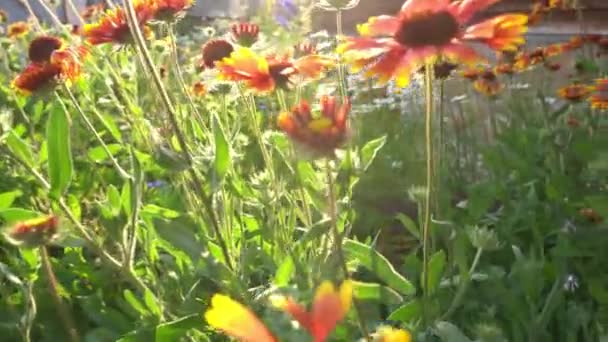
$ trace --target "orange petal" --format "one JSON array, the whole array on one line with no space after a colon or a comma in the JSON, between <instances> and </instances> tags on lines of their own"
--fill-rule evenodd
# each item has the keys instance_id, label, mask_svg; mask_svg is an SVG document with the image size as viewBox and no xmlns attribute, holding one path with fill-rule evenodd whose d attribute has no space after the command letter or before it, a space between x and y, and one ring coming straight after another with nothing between
<instances>
[{"instance_id":1,"label":"orange petal","mask_svg":"<svg viewBox=\"0 0 608 342\"><path fill-rule=\"evenodd\" d=\"M467 45L460 43L452 43L445 46L442 50L443 55L451 62L464 64L471 65L479 63L484 61L485 59L481 56L471 47Z\"/></svg>"},{"instance_id":2,"label":"orange petal","mask_svg":"<svg viewBox=\"0 0 608 342\"><path fill-rule=\"evenodd\" d=\"M407 0L402 6L401 11L402 15L408 16L422 12L430 11L434 12L446 9L449 4L450 0L436 0L432 1L424 0Z\"/></svg>"},{"instance_id":3,"label":"orange petal","mask_svg":"<svg viewBox=\"0 0 608 342\"><path fill-rule=\"evenodd\" d=\"M212 297L211 307L205 314L205 318L209 325L224 332L228 335L238 339L243 342L276 342L275 338L263 323L259 320L255 314L241 304L224 295L217 294Z\"/></svg>"},{"instance_id":4,"label":"orange petal","mask_svg":"<svg viewBox=\"0 0 608 342\"><path fill-rule=\"evenodd\" d=\"M321 284L316 292L313 305L312 314L314 325L314 329L311 333L316 341L324 341L334 329L338 322L344 318L350 308L352 301L352 282L348 281L344 281L340 288L339 293L331 282L326 281Z\"/></svg>"},{"instance_id":5,"label":"orange petal","mask_svg":"<svg viewBox=\"0 0 608 342\"><path fill-rule=\"evenodd\" d=\"M471 18L474 14L502 0L463 0L459 2L454 2L450 5L455 7L456 11L456 17L460 23L467 23Z\"/></svg>"},{"instance_id":6,"label":"orange petal","mask_svg":"<svg viewBox=\"0 0 608 342\"><path fill-rule=\"evenodd\" d=\"M323 56L317 55L308 55L297 59L294 63L294 65L299 74L303 75L304 77L314 79L319 77L324 70L332 67L335 65L335 61L331 58Z\"/></svg>"},{"instance_id":7,"label":"orange petal","mask_svg":"<svg viewBox=\"0 0 608 342\"><path fill-rule=\"evenodd\" d=\"M395 72L396 85L402 88L408 85L410 80L411 74L417 70L426 63L433 63L437 58L438 52L435 47L430 46L426 47L413 49L408 50L401 59L398 67Z\"/></svg>"},{"instance_id":8,"label":"orange petal","mask_svg":"<svg viewBox=\"0 0 608 342\"><path fill-rule=\"evenodd\" d=\"M275 296L271 298L272 305L288 313L305 329L311 333L314 329L313 324L314 326L313 318L310 313L306 311L304 307L297 303L293 299L280 296Z\"/></svg>"},{"instance_id":9,"label":"orange petal","mask_svg":"<svg viewBox=\"0 0 608 342\"><path fill-rule=\"evenodd\" d=\"M398 18L396 17L385 15L374 17L370 17L367 23L363 24L357 25L357 29L360 35L366 37L392 36L399 27L400 23Z\"/></svg>"}]
</instances>

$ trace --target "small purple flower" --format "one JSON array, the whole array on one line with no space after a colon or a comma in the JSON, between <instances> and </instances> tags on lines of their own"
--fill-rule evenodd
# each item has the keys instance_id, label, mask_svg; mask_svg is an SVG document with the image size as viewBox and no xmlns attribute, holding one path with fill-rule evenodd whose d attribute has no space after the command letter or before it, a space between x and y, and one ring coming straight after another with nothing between
<instances>
[{"instance_id":1,"label":"small purple flower","mask_svg":"<svg viewBox=\"0 0 608 342\"><path fill-rule=\"evenodd\" d=\"M163 187L167 184L165 181L161 180L154 180L156 181L151 181L146 183L147 187L150 189L159 188Z\"/></svg>"},{"instance_id":2,"label":"small purple flower","mask_svg":"<svg viewBox=\"0 0 608 342\"><path fill-rule=\"evenodd\" d=\"M275 0L273 11L273 15L276 21L283 27L287 27L290 21L298 14L299 10L297 4L294 2L297 0Z\"/></svg>"}]
</instances>

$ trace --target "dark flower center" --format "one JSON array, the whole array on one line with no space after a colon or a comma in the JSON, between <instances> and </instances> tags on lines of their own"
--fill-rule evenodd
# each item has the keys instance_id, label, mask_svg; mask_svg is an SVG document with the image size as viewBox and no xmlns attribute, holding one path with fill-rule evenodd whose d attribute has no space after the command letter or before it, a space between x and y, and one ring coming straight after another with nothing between
<instances>
[{"instance_id":1,"label":"dark flower center","mask_svg":"<svg viewBox=\"0 0 608 342\"><path fill-rule=\"evenodd\" d=\"M485 80L488 81L495 81L497 79L495 74L491 71L485 71L482 75L481 77Z\"/></svg>"},{"instance_id":2,"label":"dark flower center","mask_svg":"<svg viewBox=\"0 0 608 342\"><path fill-rule=\"evenodd\" d=\"M446 11L442 11L435 13L429 12L425 13L421 13L409 19L404 20L394 36L395 40L404 45L409 47L438 46L447 44L459 33L459 24L452 14Z\"/></svg>"},{"instance_id":3,"label":"dark flower center","mask_svg":"<svg viewBox=\"0 0 608 342\"><path fill-rule=\"evenodd\" d=\"M220 61L225 58L230 56L234 49L232 45L225 40L221 39L217 39L207 42L203 47L203 52L202 50L203 58L203 62L204 66L211 69L215 67L215 62Z\"/></svg>"},{"instance_id":4,"label":"dark flower center","mask_svg":"<svg viewBox=\"0 0 608 342\"><path fill-rule=\"evenodd\" d=\"M269 73L274 81L277 88L288 89L290 81L290 76L294 73L292 64L288 62L278 61L280 62L269 63Z\"/></svg>"},{"instance_id":5,"label":"dark flower center","mask_svg":"<svg viewBox=\"0 0 608 342\"><path fill-rule=\"evenodd\" d=\"M49 36L42 36L44 37L39 37L33 40L30 44L28 52L28 57L32 62L41 63L50 61L53 52L61 48L62 44L61 40L57 38Z\"/></svg>"}]
</instances>

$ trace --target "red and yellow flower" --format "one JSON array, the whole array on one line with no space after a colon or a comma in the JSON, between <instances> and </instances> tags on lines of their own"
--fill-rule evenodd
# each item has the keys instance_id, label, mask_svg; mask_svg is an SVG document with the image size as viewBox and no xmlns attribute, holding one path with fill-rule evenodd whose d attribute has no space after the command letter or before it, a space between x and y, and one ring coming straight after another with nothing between
<instances>
[{"instance_id":1,"label":"red and yellow flower","mask_svg":"<svg viewBox=\"0 0 608 342\"><path fill-rule=\"evenodd\" d=\"M231 26L231 31L233 40L239 45L245 47L251 47L257 41L260 30L259 25L252 23L236 23Z\"/></svg>"},{"instance_id":2,"label":"red and yellow flower","mask_svg":"<svg viewBox=\"0 0 608 342\"><path fill-rule=\"evenodd\" d=\"M188 8L189 9L192 5L195 0L153 0L155 3L156 11L154 15L154 19L170 22L172 22L181 18L182 18Z\"/></svg>"},{"instance_id":3,"label":"red and yellow flower","mask_svg":"<svg viewBox=\"0 0 608 342\"><path fill-rule=\"evenodd\" d=\"M589 101L593 109L608 110L608 78L604 78L596 80L595 86L593 88L593 94L589 97Z\"/></svg>"},{"instance_id":4,"label":"red and yellow flower","mask_svg":"<svg viewBox=\"0 0 608 342\"><path fill-rule=\"evenodd\" d=\"M202 47L202 58L201 69L211 69L215 68L215 64L220 61L230 56L234 50L233 44L224 39L213 39L206 42Z\"/></svg>"},{"instance_id":5,"label":"red and yellow flower","mask_svg":"<svg viewBox=\"0 0 608 342\"><path fill-rule=\"evenodd\" d=\"M558 95L562 98L569 101L573 102L577 102L582 100L588 97L593 91L593 87L588 85L580 84L576 83L560 88L558 91Z\"/></svg>"},{"instance_id":6,"label":"red and yellow flower","mask_svg":"<svg viewBox=\"0 0 608 342\"><path fill-rule=\"evenodd\" d=\"M339 106L338 105L335 97L326 96L322 96L320 101L321 107L321 113L317 116L313 116L310 106L306 101L303 101L289 112L284 112L279 115L278 120L278 126L283 131L292 139L303 147L320 156L329 156L333 155L335 150L346 141L348 135L347 122L347 118L351 105L349 99L344 99L343 105Z\"/></svg>"},{"instance_id":7,"label":"red and yellow flower","mask_svg":"<svg viewBox=\"0 0 608 342\"><path fill-rule=\"evenodd\" d=\"M357 27L361 37L350 38L338 47L338 52L342 53L355 72L365 68L367 77L377 75L382 83L396 77L398 87L408 85L412 73L426 63L433 62L440 56L451 62L469 64L474 64L484 59L467 43L472 41L481 42L495 50L514 50L525 42L523 35L527 29L527 14L503 14L474 25L468 24L475 13L501 0L481 0L477 1L465 0L454 1L446 0L429 1L425 0L407 0L396 17L386 15L370 18L367 23Z\"/></svg>"},{"instance_id":8,"label":"red and yellow flower","mask_svg":"<svg viewBox=\"0 0 608 342\"><path fill-rule=\"evenodd\" d=\"M411 342L412 338L411 334L407 331L402 329L398 329L388 326L381 326L374 335L374 342Z\"/></svg>"},{"instance_id":9,"label":"red and yellow flower","mask_svg":"<svg viewBox=\"0 0 608 342\"><path fill-rule=\"evenodd\" d=\"M198 81L200 82L196 82L192 87L192 92L195 96L200 97L202 97L206 95L208 91L207 87L204 82Z\"/></svg>"},{"instance_id":10,"label":"red and yellow flower","mask_svg":"<svg viewBox=\"0 0 608 342\"><path fill-rule=\"evenodd\" d=\"M83 31L83 34L89 44L95 45L107 43L122 44L126 44L132 42L132 35L128 24L127 15L123 7L119 7L115 9L107 10L99 21L93 24L86 24ZM145 25L156 13L156 3L144 0L140 0L133 3L138 23L145 36L149 36L152 32Z\"/></svg>"},{"instance_id":11,"label":"red and yellow flower","mask_svg":"<svg viewBox=\"0 0 608 342\"><path fill-rule=\"evenodd\" d=\"M100 3L91 5L85 7L85 9L81 11L81 17L85 20L91 20L95 19L100 15L103 13L105 7L104 3Z\"/></svg>"},{"instance_id":12,"label":"red and yellow flower","mask_svg":"<svg viewBox=\"0 0 608 342\"><path fill-rule=\"evenodd\" d=\"M504 88L502 84L498 79L493 70L487 70L481 74L479 78L474 81L473 85L475 89L480 93L485 95L491 97L498 95Z\"/></svg>"},{"instance_id":13,"label":"red and yellow flower","mask_svg":"<svg viewBox=\"0 0 608 342\"><path fill-rule=\"evenodd\" d=\"M470 81L474 81L478 79L483 73L485 69L478 66L474 66L472 67L468 67L461 71L460 74L462 77Z\"/></svg>"},{"instance_id":14,"label":"red and yellow flower","mask_svg":"<svg viewBox=\"0 0 608 342\"><path fill-rule=\"evenodd\" d=\"M17 246L30 247L34 247L47 244L53 241L58 236L59 222L58 218L52 214L40 217L20 222L19 222L14 225L5 232L5 235L10 242Z\"/></svg>"},{"instance_id":15,"label":"red and yellow flower","mask_svg":"<svg viewBox=\"0 0 608 342\"><path fill-rule=\"evenodd\" d=\"M249 309L225 295L217 294L212 297L211 303L211 307L205 314L205 318L209 325L224 332L226 334L243 342L276 342L277 340L262 321Z\"/></svg>"},{"instance_id":16,"label":"red and yellow flower","mask_svg":"<svg viewBox=\"0 0 608 342\"><path fill-rule=\"evenodd\" d=\"M290 298L279 296L273 298L272 301L275 306L287 312L305 329L309 332L315 342L324 342L338 324L347 314L352 304L353 286L352 281L346 280L341 285L337 290L332 283L327 281L322 283L317 290L314 299L311 311L307 311L305 307Z\"/></svg>"},{"instance_id":17,"label":"red and yellow flower","mask_svg":"<svg viewBox=\"0 0 608 342\"><path fill-rule=\"evenodd\" d=\"M508 75L512 75L516 72L515 71L513 64L509 63L500 63L494 68L494 72L497 74Z\"/></svg>"},{"instance_id":18,"label":"red and yellow flower","mask_svg":"<svg viewBox=\"0 0 608 342\"><path fill-rule=\"evenodd\" d=\"M31 25L27 22L23 21L18 21L8 25L7 30L7 37L12 38L17 38L22 37L28 33L29 33L31 29Z\"/></svg>"},{"instance_id":19,"label":"red and yellow flower","mask_svg":"<svg viewBox=\"0 0 608 342\"><path fill-rule=\"evenodd\" d=\"M309 55L297 59L293 59L287 56L281 56L273 55L264 57L258 55L248 48L239 48L228 57L219 62L215 63L221 79L233 81L243 81L248 88L260 93L272 91L277 88L288 88L292 80L292 76L298 75L305 79L317 79L325 70L334 65L334 61L330 58L318 55Z\"/></svg>"},{"instance_id":20,"label":"red and yellow flower","mask_svg":"<svg viewBox=\"0 0 608 342\"><path fill-rule=\"evenodd\" d=\"M81 74L81 61L86 55L88 51L84 48L67 48L61 39L50 36L43 36L35 39L30 44L28 53L31 63L12 81L12 86L22 93L26 95L46 89L54 87L59 81L70 82L76 80Z\"/></svg>"}]
</instances>

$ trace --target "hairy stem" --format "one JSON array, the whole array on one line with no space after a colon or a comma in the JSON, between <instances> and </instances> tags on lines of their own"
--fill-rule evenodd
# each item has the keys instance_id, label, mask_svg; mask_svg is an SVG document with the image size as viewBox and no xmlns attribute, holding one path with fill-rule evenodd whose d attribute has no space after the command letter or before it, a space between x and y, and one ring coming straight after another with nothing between
<instances>
[{"instance_id":1,"label":"hairy stem","mask_svg":"<svg viewBox=\"0 0 608 342\"><path fill-rule=\"evenodd\" d=\"M63 301L59 292L59 285L52 267L46 246L43 245L39 247L43 269L47 277L49 289L49 291L53 299L57 313L69 337L70 341L74 342L78 342L81 340L76 327L72 314Z\"/></svg>"},{"instance_id":2,"label":"hairy stem","mask_svg":"<svg viewBox=\"0 0 608 342\"><path fill-rule=\"evenodd\" d=\"M426 102L425 125L426 168L426 185L424 203L423 226L423 285L424 291L423 296L424 301L423 308L426 308L429 304L429 286L430 282L428 268L429 258L431 250L430 242L432 194L433 188L433 168L434 164L433 157L433 138L432 134L433 120L433 92L432 83L433 63L426 63L425 70L425 96ZM428 310L424 309L424 315L425 323L428 324Z\"/></svg>"},{"instance_id":3,"label":"hairy stem","mask_svg":"<svg viewBox=\"0 0 608 342\"><path fill-rule=\"evenodd\" d=\"M333 172L330 159L327 159L325 167L328 186L328 199L331 231L333 235L336 256L338 257L338 261L346 279L351 277L350 276L347 265L346 260L342 246L343 242L342 234L339 231L337 225L338 214L337 209L337 199L335 191ZM359 328L366 341L370 341L367 327L363 318L362 313L357 300L353 299L353 306L356 312Z\"/></svg>"},{"instance_id":4,"label":"hairy stem","mask_svg":"<svg viewBox=\"0 0 608 342\"><path fill-rule=\"evenodd\" d=\"M179 126L176 110L162 82L159 72L156 67L148 49L142 33L139 24L133 5L132 0L123 0L125 6L130 28L140 54L147 68L151 74L155 85L161 96L161 100L167 112L170 123L176 137L183 156L190 166L188 169L193 185L203 204L203 208L211 224L215 236L222 251L225 262L229 269L233 269L229 251L219 225L217 216L212 207L212 198L206 191L199 176L193 167L194 163L191 155L184 135Z\"/></svg>"}]
</instances>

